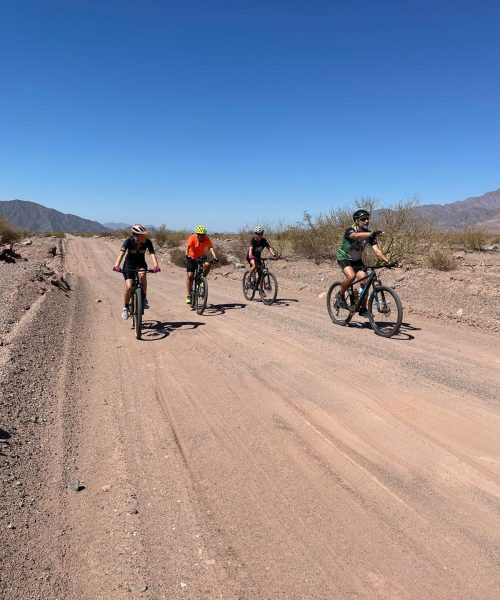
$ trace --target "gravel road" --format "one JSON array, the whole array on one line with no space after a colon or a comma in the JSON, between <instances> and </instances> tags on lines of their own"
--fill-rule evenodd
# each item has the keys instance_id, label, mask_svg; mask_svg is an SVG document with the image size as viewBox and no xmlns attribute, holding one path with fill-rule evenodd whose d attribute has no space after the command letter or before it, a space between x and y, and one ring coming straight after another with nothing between
<instances>
[{"instance_id":1,"label":"gravel road","mask_svg":"<svg viewBox=\"0 0 500 600\"><path fill-rule=\"evenodd\" d=\"M184 305L184 272L163 262L161 273L151 277L143 341L135 340L130 323L120 320L123 278L110 270L120 245L105 239L67 238L54 257L35 261L47 252L43 240L26 263L0 264L3 281L14 283L1 293L3 311L0 353L0 457L1 597L14 600L176 599L397 600L497 600L500 596L500 414L498 334L455 323L442 323L407 313L398 339L376 337L362 318L350 329L332 325L323 299L280 280L279 300L273 307L243 300L239 281L213 272L209 278L209 307L201 317Z\"/></svg>"}]
</instances>

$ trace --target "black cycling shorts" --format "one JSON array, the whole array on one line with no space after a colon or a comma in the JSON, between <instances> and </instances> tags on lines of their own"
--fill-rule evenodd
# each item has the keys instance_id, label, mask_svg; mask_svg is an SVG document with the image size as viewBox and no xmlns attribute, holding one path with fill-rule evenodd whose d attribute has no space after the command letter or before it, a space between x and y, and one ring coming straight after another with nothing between
<instances>
[{"instance_id":1,"label":"black cycling shorts","mask_svg":"<svg viewBox=\"0 0 500 600\"><path fill-rule=\"evenodd\" d=\"M347 267L350 266L352 267L355 273L358 273L359 271L363 271L367 270L362 260L350 260L347 259L343 260L338 260L338 264L339 264L342 270Z\"/></svg>"},{"instance_id":2,"label":"black cycling shorts","mask_svg":"<svg viewBox=\"0 0 500 600\"><path fill-rule=\"evenodd\" d=\"M254 256L253 260L255 261L255 265L259 268L262 264L262 258L254 255ZM251 264L251 260L248 255L247 255L246 259L249 264Z\"/></svg>"},{"instance_id":3,"label":"black cycling shorts","mask_svg":"<svg viewBox=\"0 0 500 600\"><path fill-rule=\"evenodd\" d=\"M140 263L135 265L129 264L124 266L122 270L122 273L125 280L132 279L134 279L136 270L139 269L147 270L147 265L145 261L144 263Z\"/></svg>"},{"instance_id":4,"label":"black cycling shorts","mask_svg":"<svg viewBox=\"0 0 500 600\"><path fill-rule=\"evenodd\" d=\"M187 272L193 272L193 274L196 270L197 259L194 259L188 256L186 258L186 264ZM208 261L208 257L207 259L207 263ZM204 257L199 257L202 258Z\"/></svg>"}]
</instances>

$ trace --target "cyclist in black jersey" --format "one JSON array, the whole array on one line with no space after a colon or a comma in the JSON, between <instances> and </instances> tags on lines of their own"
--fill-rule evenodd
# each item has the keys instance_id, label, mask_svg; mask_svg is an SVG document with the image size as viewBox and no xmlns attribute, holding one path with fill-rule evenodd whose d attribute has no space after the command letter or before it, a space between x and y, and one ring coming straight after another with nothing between
<instances>
[{"instance_id":1,"label":"cyclist in black jersey","mask_svg":"<svg viewBox=\"0 0 500 600\"><path fill-rule=\"evenodd\" d=\"M131 236L124 240L119 254L115 262L113 270L118 272L122 272L125 280L124 301L124 305L122 311L122 317L125 321L129 316L129 306L131 295L131 289L134 279L134 272L139 268L139 278L142 284L143 294L143 305L144 309L149 309L149 304L146 296L147 288L147 279L146 275L147 265L145 255L147 250L152 258L154 272L160 272L160 268L157 260L152 242L148 237L148 230L142 225L136 224L131 227ZM120 268L120 263L125 258L123 269Z\"/></svg>"},{"instance_id":2,"label":"cyclist in black jersey","mask_svg":"<svg viewBox=\"0 0 500 600\"><path fill-rule=\"evenodd\" d=\"M370 217L370 213L366 210L360 209L353 213L353 225L346 229L340 246L337 251L337 259L345 277L336 299L338 306L347 310L347 304L345 298L345 293L349 286L357 279L361 279L367 276L362 256L367 244L370 244L376 256L385 263L389 265L389 261L377 244L377 238L384 233L379 230L372 232L368 229ZM369 295L365 295L362 301L363 304L358 311L361 316L367 316L368 312L366 308L366 303Z\"/></svg>"},{"instance_id":3,"label":"cyclist in black jersey","mask_svg":"<svg viewBox=\"0 0 500 600\"><path fill-rule=\"evenodd\" d=\"M268 249L274 258L278 258L275 250L270 245L268 241L263 237L264 231L261 226L256 226L254 230L254 234L249 243L247 250L246 258L250 265L249 275L250 281L253 274L260 266L262 263L261 256L263 249Z\"/></svg>"}]
</instances>

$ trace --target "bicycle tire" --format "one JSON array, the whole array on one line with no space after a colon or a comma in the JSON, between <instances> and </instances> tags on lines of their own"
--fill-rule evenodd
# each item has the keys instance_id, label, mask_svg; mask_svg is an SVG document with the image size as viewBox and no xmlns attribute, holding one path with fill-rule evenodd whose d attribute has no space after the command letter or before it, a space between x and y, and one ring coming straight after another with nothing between
<instances>
[{"instance_id":1,"label":"bicycle tire","mask_svg":"<svg viewBox=\"0 0 500 600\"><path fill-rule=\"evenodd\" d=\"M206 307L208 296L208 283L206 277L202 276L197 287L196 294L196 300L195 298L196 306L196 311L198 315L202 315Z\"/></svg>"},{"instance_id":2,"label":"bicycle tire","mask_svg":"<svg viewBox=\"0 0 500 600\"><path fill-rule=\"evenodd\" d=\"M255 293L255 289L252 285L251 286L252 282L249 276L249 272L250 271L246 270L243 276L242 282L243 294L245 299L250 301L254 299Z\"/></svg>"},{"instance_id":3,"label":"bicycle tire","mask_svg":"<svg viewBox=\"0 0 500 600\"><path fill-rule=\"evenodd\" d=\"M334 324L342 326L345 326L352 320L353 314L347 309L342 308L337 305L336 297L341 288L342 282L333 282L328 291L326 299L328 312L331 319Z\"/></svg>"},{"instance_id":4,"label":"bicycle tire","mask_svg":"<svg viewBox=\"0 0 500 600\"><path fill-rule=\"evenodd\" d=\"M135 303L134 301L135 293L133 292L130 299L129 306L129 315L131 315L132 319L132 329L135 329Z\"/></svg>"},{"instance_id":5,"label":"bicycle tire","mask_svg":"<svg viewBox=\"0 0 500 600\"><path fill-rule=\"evenodd\" d=\"M378 286L373 289L368 302L369 320L372 328L376 334L385 337L392 337L398 333L403 319L403 310L400 298L392 287L384 286ZM389 309L386 313L384 309Z\"/></svg>"},{"instance_id":6,"label":"bicycle tire","mask_svg":"<svg viewBox=\"0 0 500 600\"><path fill-rule=\"evenodd\" d=\"M137 339L141 339L142 331L142 323L143 307L143 303L142 290L138 288L135 292L135 333Z\"/></svg>"},{"instance_id":7,"label":"bicycle tire","mask_svg":"<svg viewBox=\"0 0 500 600\"><path fill-rule=\"evenodd\" d=\"M266 271L262 274L259 288L259 292L262 302L267 305L271 305L276 299L278 291L278 284L276 276L270 271Z\"/></svg>"}]
</instances>

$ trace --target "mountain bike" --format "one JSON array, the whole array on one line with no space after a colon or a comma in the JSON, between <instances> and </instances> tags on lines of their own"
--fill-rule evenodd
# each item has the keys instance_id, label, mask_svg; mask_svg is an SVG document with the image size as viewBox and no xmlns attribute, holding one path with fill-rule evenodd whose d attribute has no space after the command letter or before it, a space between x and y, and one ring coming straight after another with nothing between
<instances>
[{"instance_id":1,"label":"mountain bike","mask_svg":"<svg viewBox=\"0 0 500 600\"><path fill-rule=\"evenodd\" d=\"M131 296L129 306L129 313L132 318L132 327L135 331L136 338L141 340L142 332L142 323L144 311L143 302L143 288L142 283L139 278L139 271L150 273L154 273L153 269L147 269L140 268L136 269L125 269L122 271L133 276L133 282L131 288Z\"/></svg>"},{"instance_id":2,"label":"mountain bike","mask_svg":"<svg viewBox=\"0 0 500 600\"><path fill-rule=\"evenodd\" d=\"M327 294L327 306L330 317L334 324L344 326L348 325L356 313L362 306L362 300L368 294L367 308L370 325L376 334L385 337L390 337L397 334L401 326L403 315L401 300L394 289L383 285L376 271L381 269L395 267L397 264L392 263L378 267L366 267L367 276L354 282L347 290L346 300L347 308L339 307L337 300L337 294L340 290L342 281L334 282L330 287ZM356 285L361 282L362 286L358 292Z\"/></svg>"},{"instance_id":3,"label":"mountain bike","mask_svg":"<svg viewBox=\"0 0 500 600\"><path fill-rule=\"evenodd\" d=\"M206 307L208 296L208 283L206 278L203 274L204 262L214 263L218 261L214 259L209 259L205 256L203 256L195 260L196 264L195 273L194 271L193 289L191 295L191 301L190 305L192 310L196 310L197 314L202 315Z\"/></svg>"},{"instance_id":4,"label":"mountain bike","mask_svg":"<svg viewBox=\"0 0 500 600\"><path fill-rule=\"evenodd\" d=\"M276 300L278 289L278 284L276 276L268 270L264 259L261 259L261 263L257 269L250 278L250 270L245 271L242 281L243 294L245 298L250 301L254 298L256 292L258 289L262 302L267 305L271 305Z\"/></svg>"}]
</instances>

